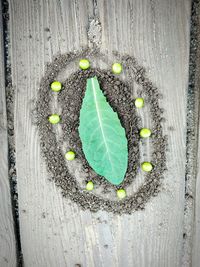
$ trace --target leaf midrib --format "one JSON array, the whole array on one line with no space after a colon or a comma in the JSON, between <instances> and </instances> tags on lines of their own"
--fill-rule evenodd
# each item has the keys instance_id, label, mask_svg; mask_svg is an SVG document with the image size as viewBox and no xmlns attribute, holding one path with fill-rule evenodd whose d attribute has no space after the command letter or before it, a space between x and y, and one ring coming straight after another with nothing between
<instances>
[{"instance_id":1,"label":"leaf midrib","mask_svg":"<svg viewBox=\"0 0 200 267\"><path fill-rule=\"evenodd\" d=\"M112 160L111 160L109 151L105 136L103 129L101 117L99 110L99 109L96 93L94 83L94 78L91 79L92 85L92 89L94 97L96 109L97 110L97 114L100 126L100 127L102 134L104 143L106 148L107 154L109 158L109 162L112 162ZM113 167L111 163L111 167L113 170Z\"/></svg>"}]
</instances>

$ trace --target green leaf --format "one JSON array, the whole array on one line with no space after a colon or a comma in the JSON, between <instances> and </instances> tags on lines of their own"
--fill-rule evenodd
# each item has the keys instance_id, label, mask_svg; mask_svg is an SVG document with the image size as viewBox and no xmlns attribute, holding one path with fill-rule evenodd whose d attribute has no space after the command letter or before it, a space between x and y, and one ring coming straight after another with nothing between
<instances>
[{"instance_id":1,"label":"green leaf","mask_svg":"<svg viewBox=\"0 0 200 267\"><path fill-rule=\"evenodd\" d=\"M87 79L87 86L80 113L80 118L79 133L84 153L87 160L90 165L95 171L98 174L105 177L109 182L115 185L119 185L123 180L127 169L128 159L128 149L127 140L124 129L121 125L120 121L116 112L114 112L100 88L97 78L95 77Z\"/></svg>"}]
</instances>

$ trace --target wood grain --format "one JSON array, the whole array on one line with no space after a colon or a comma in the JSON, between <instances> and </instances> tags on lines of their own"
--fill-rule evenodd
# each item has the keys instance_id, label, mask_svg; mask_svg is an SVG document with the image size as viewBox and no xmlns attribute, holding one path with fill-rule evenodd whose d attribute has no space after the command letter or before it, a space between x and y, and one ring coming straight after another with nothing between
<instances>
[{"instance_id":1,"label":"wood grain","mask_svg":"<svg viewBox=\"0 0 200 267\"><path fill-rule=\"evenodd\" d=\"M20 217L21 241L25 265L29 267L36 266L67 266L71 267L78 263L86 267L105 267L110 266L117 267L148 267L180 266L181 251L183 238L183 226L185 175L185 153L186 113L186 92L188 77L189 32L190 10L190 0L139 1L135 0L85 1L81 0L73 1L66 0L54 1L46 0L40 1L24 0L18 1L10 0L12 67L13 83L16 89L15 116L17 168ZM49 183L44 161L40 156L39 138L37 129L32 123L30 112L32 100L37 96L37 90L40 80L44 73L44 63L51 61L53 55L73 50L87 45L87 39L86 28L88 24L88 19L95 14L98 15L102 24L102 44L101 49L112 59L111 51L116 50L134 55L138 60L140 64L147 68L148 75L157 86L163 95L163 99L160 103L165 111L166 122L163 129L169 138L169 148L167 160L168 170L165 175L162 192L148 203L145 210L137 212L132 215L114 216L103 211L93 215L88 211L83 212L74 204L62 198L60 192L53 183Z\"/></svg>"},{"instance_id":2,"label":"wood grain","mask_svg":"<svg viewBox=\"0 0 200 267\"><path fill-rule=\"evenodd\" d=\"M12 267L16 266L16 251L14 230L14 226L12 212L10 191L10 187L8 175L8 150L7 127L6 109L5 92L5 86L4 63L4 58L3 37L2 18L2 14L1 3L0 6L0 266L5 267Z\"/></svg>"},{"instance_id":3,"label":"wood grain","mask_svg":"<svg viewBox=\"0 0 200 267\"><path fill-rule=\"evenodd\" d=\"M198 142L198 156L197 160L198 164L197 173L196 187L195 204L195 210L194 227L193 246L193 252L192 265L193 267L197 267L199 266L200 244L200 164L199 166L200 158L200 139Z\"/></svg>"},{"instance_id":4,"label":"wood grain","mask_svg":"<svg viewBox=\"0 0 200 267\"><path fill-rule=\"evenodd\" d=\"M195 208L194 217L193 223L194 223L193 233L192 260L192 267L199 267L200 257L200 11L199 6L200 8L200 2L196 0L196 5L193 5L193 10L195 6L197 11L192 13L197 15L193 17L192 22L193 25L197 26L197 31L195 31L195 28L191 30L191 36L196 37L194 42L190 49L195 56L194 62L196 63L196 67L193 71L194 98L195 105L193 106L194 112L193 122L194 124L194 132L196 139L196 146L194 145L194 152L196 152L195 156L194 165L195 166L194 173L196 176L194 180L195 185L194 190L190 184L190 186L194 193L193 195L194 197Z\"/></svg>"}]
</instances>

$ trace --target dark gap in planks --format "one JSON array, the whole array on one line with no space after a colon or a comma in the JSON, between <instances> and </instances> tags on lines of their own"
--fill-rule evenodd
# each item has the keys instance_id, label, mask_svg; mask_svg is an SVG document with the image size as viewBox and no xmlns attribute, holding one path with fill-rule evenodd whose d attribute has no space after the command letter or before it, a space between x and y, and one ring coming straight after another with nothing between
<instances>
[{"instance_id":1,"label":"dark gap in planks","mask_svg":"<svg viewBox=\"0 0 200 267\"><path fill-rule=\"evenodd\" d=\"M2 0L0 3L2 6L2 19L3 23L2 27L3 33L4 57L5 75L6 112L7 112L7 123L8 145L8 174L10 185L12 211L14 223L14 227L16 244L16 248L17 266L22 267L23 265L23 257L21 248L20 231L19 221L18 204L17 181L15 154L15 145L14 138L15 140L14 131L14 90L12 85L11 66L10 58L10 54L9 47L10 49L9 38L9 4L7 0Z\"/></svg>"},{"instance_id":2,"label":"dark gap in planks","mask_svg":"<svg viewBox=\"0 0 200 267\"><path fill-rule=\"evenodd\" d=\"M182 256L182 264L190 263L191 265L192 259L192 245L194 232L193 231L194 218L195 214L194 210L195 208L195 194L196 188L197 166L198 140L199 132L199 119L200 111L199 107L200 103L200 93L199 88L200 86L198 78L200 74L200 9L200 0L193 0L191 8L190 31L190 43L189 66L189 79L187 91L187 109L186 126L187 124L186 133L186 162L185 185L185 195L184 218L183 245Z\"/></svg>"}]
</instances>

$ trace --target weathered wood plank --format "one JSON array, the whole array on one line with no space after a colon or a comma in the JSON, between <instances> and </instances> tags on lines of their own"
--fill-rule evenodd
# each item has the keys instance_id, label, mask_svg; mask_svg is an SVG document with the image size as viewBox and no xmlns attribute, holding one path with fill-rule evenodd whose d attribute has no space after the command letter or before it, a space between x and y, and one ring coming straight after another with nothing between
<instances>
[{"instance_id":1,"label":"weathered wood plank","mask_svg":"<svg viewBox=\"0 0 200 267\"><path fill-rule=\"evenodd\" d=\"M3 33L2 18L2 8L0 3L0 165L1 163L0 170L0 266L5 267L5 266L12 267L16 266L16 246L14 230L14 226L12 212L11 200L10 191L10 187L8 175L8 150L7 127L6 109L5 86L4 63Z\"/></svg>"},{"instance_id":2,"label":"weathered wood plank","mask_svg":"<svg viewBox=\"0 0 200 267\"><path fill-rule=\"evenodd\" d=\"M134 266L138 267L155 266L180 266L181 251L183 238L183 223L185 176L186 93L188 72L189 36L190 0L134 1L113 0L107 1L49 1L45 0L39 1L23 0L19 2L10 0L11 20L12 67L13 83L16 88L15 117L18 186L20 212L21 240L25 266L73 266L77 263L90 267L107 266ZM107 52L110 57L113 49L125 53L133 54L143 66L147 68L149 77L158 87L163 96L161 104L165 111L166 122L164 126L164 132L169 135L168 170L165 176L162 192L148 204L145 210L137 212L132 215L115 216L104 212L92 214L88 211L83 212L74 204L62 198L58 189L48 181L45 165L40 156L39 138L36 127L32 125L30 113L32 99L36 97L40 79L44 73L44 64L52 59L53 54L66 52L87 45L86 27L89 19L94 13L98 15L102 24L102 50Z\"/></svg>"},{"instance_id":3,"label":"weathered wood plank","mask_svg":"<svg viewBox=\"0 0 200 267\"><path fill-rule=\"evenodd\" d=\"M190 58L192 64L190 64L190 76L191 80L190 83L190 87L193 97L193 106L194 114L192 122L193 122L193 127L194 143L193 150L194 164L193 162L194 170L194 178L193 195L192 193L194 204L195 202L194 209L195 207L194 216L194 227L192 232L193 236L192 257L192 267L198 267L200 262L200 1L194 1L192 8L192 20L191 25L192 23L191 34L191 45L190 49L191 53Z\"/></svg>"},{"instance_id":4,"label":"weathered wood plank","mask_svg":"<svg viewBox=\"0 0 200 267\"><path fill-rule=\"evenodd\" d=\"M197 175L196 187L195 208L194 229L193 236L193 252L192 265L193 267L197 267L199 266L200 258L200 170L199 166L200 158L200 141L199 139L198 152L198 156L197 160L198 164Z\"/></svg>"}]
</instances>

